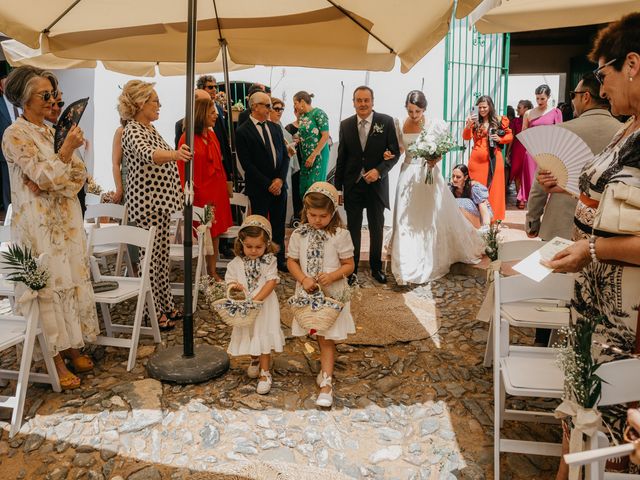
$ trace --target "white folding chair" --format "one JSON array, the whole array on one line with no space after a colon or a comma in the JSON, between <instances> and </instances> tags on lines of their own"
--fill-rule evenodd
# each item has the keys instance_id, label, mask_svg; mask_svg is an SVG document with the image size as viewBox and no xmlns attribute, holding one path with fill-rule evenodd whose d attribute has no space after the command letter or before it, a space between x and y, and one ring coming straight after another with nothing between
<instances>
[{"instance_id":1,"label":"white folding chair","mask_svg":"<svg viewBox=\"0 0 640 480\"><path fill-rule=\"evenodd\" d=\"M88 230L92 228L101 228L100 218L107 217L118 220L120 225L126 225L128 218L127 206L110 203L87 204L84 218L85 222L85 228ZM116 255L115 274L120 276L122 264L122 259L125 258L127 270L127 276L135 276L131 259L126 248L123 244L117 244L110 245L102 245L94 249L93 256L99 259L105 268L107 268L107 257ZM88 221L94 221L89 224Z\"/></svg>"},{"instance_id":2,"label":"white folding chair","mask_svg":"<svg viewBox=\"0 0 640 480\"><path fill-rule=\"evenodd\" d=\"M101 196L96 194L89 193L85 193L85 204L86 206L100 204L101 202Z\"/></svg>"},{"instance_id":3,"label":"white folding chair","mask_svg":"<svg viewBox=\"0 0 640 480\"><path fill-rule=\"evenodd\" d=\"M597 407L624 404L640 401L640 383L636 381L640 367L640 359L635 358L606 362L599 366L596 373L602 380L600 398ZM605 472L606 458L597 458L600 449L610 449L608 437L601 430L588 439L588 451L564 455L568 464L581 465L587 465L587 473L584 480L595 480L640 479L640 475Z\"/></svg>"},{"instance_id":4,"label":"white folding chair","mask_svg":"<svg viewBox=\"0 0 640 480\"><path fill-rule=\"evenodd\" d=\"M526 300L503 303L501 313L502 317L509 320L511 326L522 328L539 328L557 330L569 324L570 315L568 305L573 295L574 283L573 276L553 274L541 282L545 285L543 290L547 296ZM542 247L546 242L535 240L523 240L503 243L499 249L499 259L506 261L520 260ZM493 358L493 340L492 333L493 319L490 324L483 364L486 368L491 366ZM522 288L526 289L530 285L536 285L533 281L518 275Z\"/></svg>"},{"instance_id":5,"label":"white folding chair","mask_svg":"<svg viewBox=\"0 0 640 480\"><path fill-rule=\"evenodd\" d=\"M47 354L48 348L40 324L38 302L37 298L33 298L20 302L20 308L22 315L16 313L0 314L0 351L22 344L22 353L19 359L19 371L4 369L0 370L0 379L13 379L17 381L14 395L0 395L0 408L8 408L13 409L9 436L13 437L19 430L21 426L27 390L29 382L45 383L50 384L55 392L61 392L59 379L53 358ZM47 373L31 373L32 358L36 337L44 355L44 360ZM4 263L0 261L0 275L5 276L9 271ZM43 253L38 261L46 264L46 257ZM15 290L10 293L15 297Z\"/></svg>"},{"instance_id":6,"label":"white folding chair","mask_svg":"<svg viewBox=\"0 0 640 480\"><path fill-rule=\"evenodd\" d=\"M236 206L240 208L241 218L241 224L249 213L250 208L250 204L249 197L245 194L234 192L232 197L230 201L231 206ZM225 232L220 235L220 238L234 239L237 237L240 227L239 225L232 226Z\"/></svg>"},{"instance_id":7,"label":"white folding chair","mask_svg":"<svg viewBox=\"0 0 640 480\"><path fill-rule=\"evenodd\" d=\"M550 398L561 398L563 391L563 374L556 362L557 350L553 348L510 345L509 339L509 321L502 317L502 304L507 303L548 297L555 277L562 274L553 274L548 277L549 282L537 282L527 279L529 283L525 282L522 276L501 277L499 272L494 272L494 292L495 296L493 326L494 384L494 479L499 480L500 470L500 453L504 452L561 456L561 444L502 438L502 428L504 420L512 420L542 423L558 423L551 412L538 412L506 409L506 394L519 397Z\"/></svg>"},{"instance_id":8,"label":"white folding chair","mask_svg":"<svg viewBox=\"0 0 640 480\"><path fill-rule=\"evenodd\" d=\"M161 339L151 286L150 273L150 263L152 258L156 228L154 227L148 230L131 226L113 226L115 227L94 229L89 232L88 253L92 260L91 264L94 281L118 281L118 288L110 291L95 293L95 300L100 306L103 318L106 335L98 336L96 344L130 348L127 366L128 371L134 368L139 338L141 334L153 336L155 343L160 343ZM95 259L92 255L94 248L103 245L121 243L146 249L140 272L140 277L127 277L102 275ZM137 297L137 303L133 325L113 324L110 313L109 306ZM148 308L150 327L142 327L142 322L145 302ZM131 333L130 338L115 338L113 333Z\"/></svg>"},{"instance_id":9,"label":"white folding chair","mask_svg":"<svg viewBox=\"0 0 640 480\"><path fill-rule=\"evenodd\" d=\"M197 259L194 283L193 288L193 296L192 311L196 312L198 299L200 281L201 277L207 273L204 258L204 235L210 235L210 231L202 232L195 230L196 238L192 248L192 259ZM170 246L170 261L182 264L184 269L184 243L172 243ZM181 231L183 223L183 211L178 211L173 214L171 220L177 220L177 227L178 229L177 236L182 238ZM173 295L184 296L184 283L171 283L171 290ZM198 221L199 217L203 217L205 208L193 206L193 217L194 221Z\"/></svg>"}]
</instances>

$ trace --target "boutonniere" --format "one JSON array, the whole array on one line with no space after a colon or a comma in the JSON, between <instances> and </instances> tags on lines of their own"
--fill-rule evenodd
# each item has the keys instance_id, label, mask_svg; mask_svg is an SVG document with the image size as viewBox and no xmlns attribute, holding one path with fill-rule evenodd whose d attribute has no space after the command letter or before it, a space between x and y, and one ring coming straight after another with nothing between
<instances>
[{"instance_id":1,"label":"boutonniere","mask_svg":"<svg viewBox=\"0 0 640 480\"><path fill-rule=\"evenodd\" d=\"M383 124L375 123L377 124L373 124L373 134L380 134L384 133L384 128Z\"/></svg>"}]
</instances>

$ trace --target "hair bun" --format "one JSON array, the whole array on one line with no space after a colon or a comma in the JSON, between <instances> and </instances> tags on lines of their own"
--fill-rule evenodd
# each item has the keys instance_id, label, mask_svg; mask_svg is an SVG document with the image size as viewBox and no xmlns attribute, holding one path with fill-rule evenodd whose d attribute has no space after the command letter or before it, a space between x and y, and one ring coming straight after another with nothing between
<instances>
[{"instance_id":1,"label":"hair bun","mask_svg":"<svg viewBox=\"0 0 640 480\"><path fill-rule=\"evenodd\" d=\"M316 97L315 96L313 93L311 93L308 95L312 98Z\"/></svg>"}]
</instances>

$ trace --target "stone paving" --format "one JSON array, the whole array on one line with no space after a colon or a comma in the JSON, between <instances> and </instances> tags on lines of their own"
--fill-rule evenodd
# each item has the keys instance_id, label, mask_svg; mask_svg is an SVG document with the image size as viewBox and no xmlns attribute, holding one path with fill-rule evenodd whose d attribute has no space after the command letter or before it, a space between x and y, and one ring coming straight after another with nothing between
<instances>
[{"instance_id":1,"label":"stone paving","mask_svg":"<svg viewBox=\"0 0 640 480\"><path fill-rule=\"evenodd\" d=\"M247 358L232 358L230 371L220 378L200 385L180 386L160 383L146 376L144 365L156 347L146 339L139 350L137 367L127 373L124 349L91 347L97 365L93 374L83 375L83 387L60 395L35 384L29 389L25 423L19 435L8 440L5 410L0 412L0 479L97 479L275 478L271 473L254 476L238 475L238 467L254 461L268 466L288 461L299 465L299 478L328 478L327 473L303 473L306 466L335 472L336 478L409 479L492 479L493 410L491 370L481 366L488 325L473 319L484 294L484 279L481 275L451 275L425 286L409 288L389 283L389 292L416 294L434 302L441 327L431 338L381 347L338 344L334 409L328 410L315 408L315 375L319 367L317 346L310 338L293 338L286 328L286 351L274 357L274 384L269 396L255 394L255 381L246 377ZM553 479L557 459L510 454L502 456L503 479ZM231 330L216 318L201 299L196 318L196 341L225 346ZM514 425L510 432L523 437L557 441L560 437L555 427ZM282 301L290 295L293 285L289 276L277 289ZM163 335L163 344L181 343L181 329ZM134 304L121 306L115 314L131 318ZM370 277L361 273L363 296L372 283ZM0 358L2 366L16 361L13 354ZM539 407L550 407L541 401Z\"/></svg>"}]
</instances>

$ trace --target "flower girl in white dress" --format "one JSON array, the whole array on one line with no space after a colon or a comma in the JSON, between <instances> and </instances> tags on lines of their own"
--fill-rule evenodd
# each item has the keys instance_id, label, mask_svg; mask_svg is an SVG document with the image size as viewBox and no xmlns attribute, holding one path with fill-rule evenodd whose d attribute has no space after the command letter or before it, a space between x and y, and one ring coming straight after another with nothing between
<instances>
[{"instance_id":1,"label":"flower girl in white dress","mask_svg":"<svg viewBox=\"0 0 640 480\"><path fill-rule=\"evenodd\" d=\"M349 231L343 228L338 211L338 193L333 185L326 182L316 182L307 191L303 199L302 225L293 232L289 243L287 267L297 282L296 290L301 288L310 293L321 286L326 295L338 299L348 287L346 278L354 271L354 248ZM338 317L331 327L323 331L309 331L303 328L294 320L292 324L292 335L303 336L312 333L316 333L320 351L321 370L316 381L321 390L316 401L317 406L329 407L333 404L332 381L335 353L335 341L345 339L356 331L350 309L350 303L346 302Z\"/></svg>"},{"instance_id":2,"label":"flower girl in white dress","mask_svg":"<svg viewBox=\"0 0 640 480\"><path fill-rule=\"evenodd\" d=\"M409 283L421 284L440 278L448 273L452 264L457 262L470 263L477 263L482 253L483 243L478 233L460 212L456 201L441 175L437 162L426 162L421 158L413 158L407 148L416 140L423 129L429 127L429 120L423 116L428 103L422 91L413 90L408 94L405 105L408 115L403 126L400 144L404 147L405 155L397 185L394 212L393 233L391 243L392 271L398 284L403 285ZM433 183L425 183L427 169L432 166Z\"/></svg>"},{"instance_id":3,"label":"flower girl in white dress","mask_svg":"<svg viewBox=\"0 0 640 480\"><path fill-rule=\"evenodd\" d=\"M251 378L259 378L256 391L260 394L269 393L272 383L272 377L269 370L270 366L271 351L282 352L285 341L281 328L279 303L274 289L279 281L276 256L277 246L271 242L272 233L271 226L267 219L259 215L249 215L242 224L235 242L234 249L236 256L228 265L224 281L232 287L242 290L255 301L263 301L262 309L251 326L233 328L227 352L234 356L251 355L252 359L246 374Z\"/></svg>"}]
</instances>

